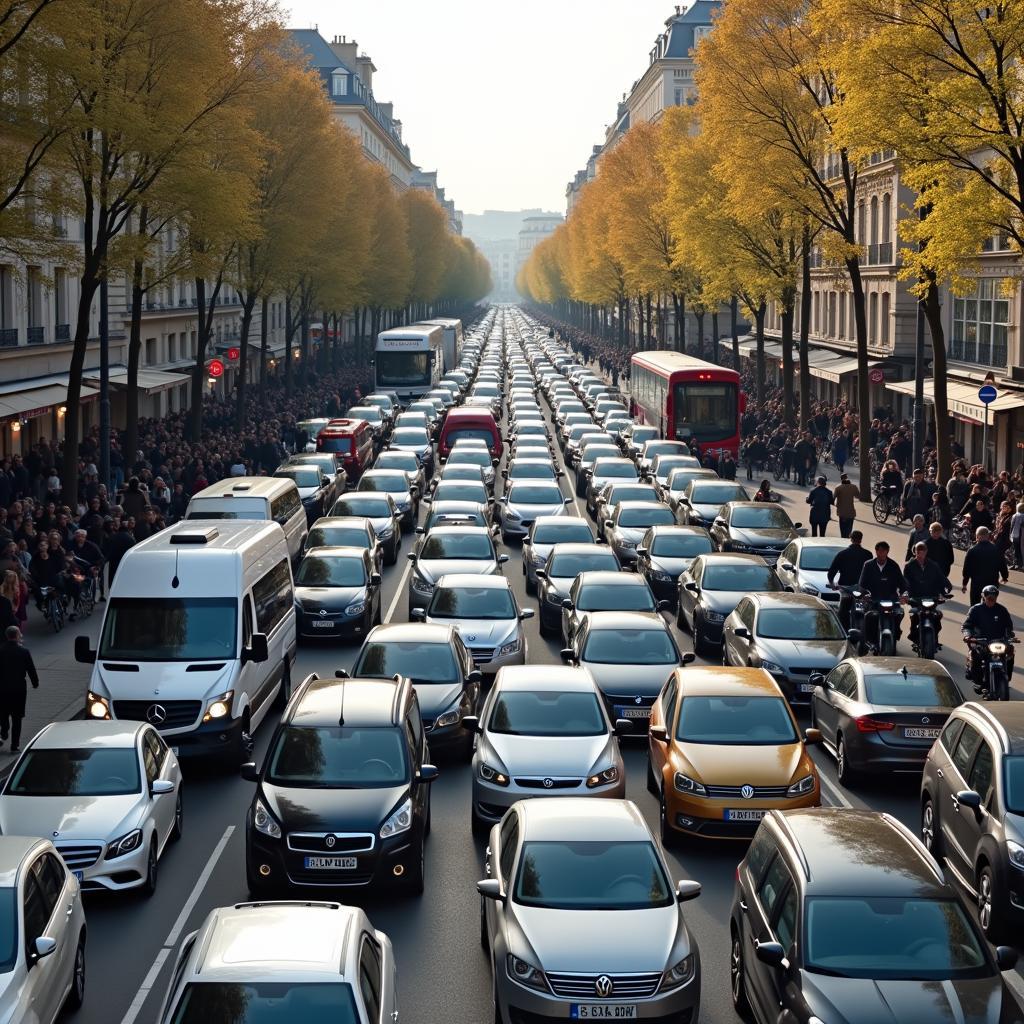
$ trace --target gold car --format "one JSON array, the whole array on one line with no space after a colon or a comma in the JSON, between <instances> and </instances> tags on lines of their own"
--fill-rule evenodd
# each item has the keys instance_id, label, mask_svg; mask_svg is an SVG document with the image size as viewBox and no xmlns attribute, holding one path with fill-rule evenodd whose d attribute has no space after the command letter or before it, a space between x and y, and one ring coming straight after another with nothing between
<instances>
[{"instance_id":1,"label":"gold car","mask_svg":"<svg viewBox=\"0 0 1024 1024\"><path fill-rule=\"evenodd\" d=\"M667 846L680 836L750 839L766 811L820 806L820 779L806 746L821 741L819 730L807 729L802 737L795 718L776 681L761 667L708 667L677 668L669 677L652 709L649 745L648 789L660 798L661 837Z\"/></svg>"}]
</instances>

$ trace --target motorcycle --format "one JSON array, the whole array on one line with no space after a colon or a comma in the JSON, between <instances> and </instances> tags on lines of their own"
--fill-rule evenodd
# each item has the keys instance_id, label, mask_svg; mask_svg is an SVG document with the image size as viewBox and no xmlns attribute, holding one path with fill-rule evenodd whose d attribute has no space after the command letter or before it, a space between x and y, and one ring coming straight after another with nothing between
<instances>
[{"instance_id":1,"label":"motorcycle","mask_svg":"<svg viewBox=\"0 0 1024 1024\"><path fill-rule=\"evenodd\" d=\"M875 652L880 656L894 656L896 652L896 640L898 627L900 619L899 610L900 606L898 601L890 599L880 599L875 602L877 613L877 638L874 645Z\"/></svg>"},{"instance_id":2,"label":"motorcycle","mask_svg":"<svg viewBox=\"0 0 1024 1024\"><path fill-rule=\"evenodd\" d=\"M981 662L979 672L982 680L974 679L975 691L983 694L983 700L1009 700L1009 687L1008 658L1009 644L1020 643L1016 637L1010 637L1003 640L971 637L967 641L970 646L979 649L981 653Z\"/></svg>"},{"instance_id":3,"label":"motorcycle","mask_svg":"<svg viewBox=\"0 0 1024 1024\"><path fill-rule=\"evenodd\" d=\"M917 637L912 642L912 648L920 658L933 659L938 649L938 630L939 614L938 609L941 599L923 598L911 602L917 613Z\"/></svg>"},{"instance_id":4,"label":"motorcycle","mask_svg":"<svg viewBox=\"0 0 1024 1024\"><path fill-rule=\"evenodd\" d=\"M858 656L867 654L867 645L864 639L865 633L865 619L870 599L869 595L858 587L859 586L839 586L838 589L844 594L849 596L851 600L849 615L849 627L846 634L856 646Z\"/></svg>"}]
</instances>

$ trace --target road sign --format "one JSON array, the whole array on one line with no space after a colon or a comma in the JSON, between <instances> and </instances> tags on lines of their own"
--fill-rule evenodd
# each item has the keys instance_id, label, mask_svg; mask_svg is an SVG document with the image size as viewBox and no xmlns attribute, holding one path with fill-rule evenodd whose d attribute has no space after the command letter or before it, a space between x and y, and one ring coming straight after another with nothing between
<instances>
[{"instance_id":1,"label":"road sign","mask_svg":"<svg viewBox=\"0 0 1024 1024\"><path fill-rule=\"evenodd\" d=\"M987 384L978 389L978 397L981 402L987 406L998 398L998 391L994 386Z\"/></svg>"},{"instance_id":2,"label":"road sign","mask_svg":"<svg viewBox=\"0 0 1024 1024\"><path fill-rule=\"evenodd\" d=\"M227 356L229 360L236 361L240 358L240 349L237 347L232 347L227 350Z\"/></svg>"},{"instance_id":3,"label":"road sign","mask_svg":"<svg viewBox=\"0 0 1024 1024\"><path fill-rule=\"evenodd\" d=\"M883 383L885 379L885 375L883 370L879 368L874 368L869 371L869 381L873 384L879 384Z\"/></svg>"},{"instance_id":4,"label":"road sign","mask_svg":"<svg viewBox=\"0 0 1024 1024\"><path fill-rule=\"evenodd\" d=\"M208 375L213 378L218 378L222 376L224 372L224 365L222 361L218 359L212 359L208 366Z\"/></svg>"}]
</instances>

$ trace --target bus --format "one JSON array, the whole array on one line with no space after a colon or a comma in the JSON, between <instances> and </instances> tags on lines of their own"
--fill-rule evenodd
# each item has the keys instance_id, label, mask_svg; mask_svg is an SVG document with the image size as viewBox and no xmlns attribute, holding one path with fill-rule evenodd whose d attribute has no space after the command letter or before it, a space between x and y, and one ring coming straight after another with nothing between
<instances>
[{"instance_id":1,"label":"bus","mask_svg":"<svg viewBox=\"0 0 1024 1024\"><path fill-rule=\"evenodd\" d=\"M395 392L401 403L406 404L421 397L437 385L442 373L444 329L441 325L418 324L406 327L389 329L378 334L375 349L375 391Z\"/></svg>"},{"instance_id":2,"label":"bus","mask_svg":"<svg viewBox=\"0 0 1024 1024\"><path fill-rule=\"evenodd\" d=\"M700 449L729 450L735 458L738 454L740 435L740 417L745 407L745 395L741 392L739 374L735 371L674 351L637 352L632 356L630 375L631 413L638 422L658 427L664 439L696 440Z\"/></svg>"},{"instance_id":3,"label":"bus","mask_svg":"<svg viewBox=\"0 0 1024 1024\"><path fill-rule=\"evenodd\" d=\"M420 322L429 326L440 325L444 330L444 360L443 373L450 372L458 367L461 356L464 335L462 321L456 318L437 318Z\"/></svg>"}]
</instances>

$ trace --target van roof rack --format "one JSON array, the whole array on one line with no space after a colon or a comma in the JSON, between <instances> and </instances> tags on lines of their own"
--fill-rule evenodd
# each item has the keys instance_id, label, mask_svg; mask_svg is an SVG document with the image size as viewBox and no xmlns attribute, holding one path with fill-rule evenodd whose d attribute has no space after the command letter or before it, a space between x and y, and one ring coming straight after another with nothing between
<instances>
[{"instance_id":1,"label":"van roof rack","mask_svg":"<svg viewBox=\"0 0 1024 1024\"><path fill-rule=\"evenodd\" d=\"M231 491L246 491L250 489L252 485L249 483L237 483L232 486Z\"/></svg>"},{"instance_id":2,"label":"van roof rack","mask_svg":"<svg viewBox=\"0 0 1024 1024\"><path fill-rule=\"evenodd\" d=\"M204 545L209 543L216 539L219 535L219 530L215 527L210 527L203 530L193 530L173 534L170 538L170 543L178 545Z\"/></svg>"}]
</instances>

